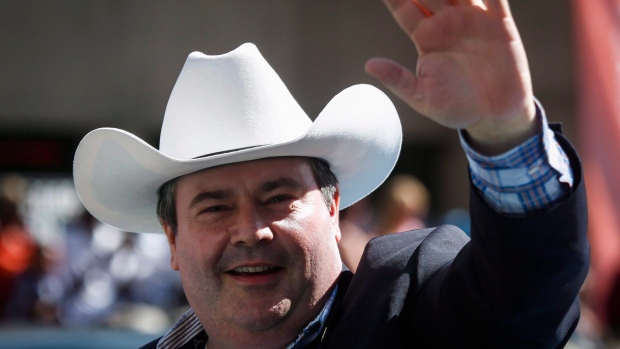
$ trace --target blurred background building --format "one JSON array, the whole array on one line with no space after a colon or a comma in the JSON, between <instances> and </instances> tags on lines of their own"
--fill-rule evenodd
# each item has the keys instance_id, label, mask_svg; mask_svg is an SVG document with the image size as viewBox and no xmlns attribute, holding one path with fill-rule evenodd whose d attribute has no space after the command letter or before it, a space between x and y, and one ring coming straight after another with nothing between
<instances>
[{"instance_id":1,"label":"blurred background building","mask_svg":"<svg viewBox=\"0 0 620 349\"><path fill-rule=\"evenodd\" d=\"M98 127L122 128L158 147L159 132L168 97L187 55L194 50L214 55L228 52L246 41L255 43L311 118L315 117L333 96L345 88L357 83L379 84L363 72L363 65L370 56L386 56L414 68L417 53L379 0L301 1L250 0L202 1L138 1L0 0L0 172L4 212L0 219L0 297L4 324L31 323L60 326L108 326L156 333L163 330L185 304L176 275L169 271L167 245L162 236L136 236L103 226L85 213L73 190L71 171L74 148L86 133ZM618 219L620 200L618 141L620 137L620 0L515 0L510 3L529 56L535 94L545 107L550 121L564 123L564 133L574 142L600 187L591 205L602 217L592 215L598 228L593 249L593 277L588 280L594 291L588 291L589 336L610 336L609 322L620 317L608 307L620 267L620 222L608 223L605 219ZM467 165L455 132L440 127L412 111L388 92L398 109L404 128L404 146L394 174L414 175L424 184L432 201L423 219L428 226L448 221L467 229L468 190ZM370 226L369 213L358 215L357 224ZM371 212L375 197L361 203ZM606 137L596 138L607 128ZM595 117L605 121L589 123Z\"/></svg>"}]
</instances>

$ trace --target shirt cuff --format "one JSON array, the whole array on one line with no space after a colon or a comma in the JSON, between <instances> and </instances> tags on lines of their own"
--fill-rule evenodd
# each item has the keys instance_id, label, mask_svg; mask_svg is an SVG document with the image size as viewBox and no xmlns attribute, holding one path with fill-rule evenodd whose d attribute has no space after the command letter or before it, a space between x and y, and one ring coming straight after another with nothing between
<instances>
[{"instance_id":1,"label":"shirt cuff","mask_svg":"<svg viewBox=\"0 0 620 349\"><path fill-rule=\"evenodd\" d=\"M470 172L473 184L481 193L485 201L497 212L508 215L521 216L534 214L545 210L552 206L566 195L573 183L573 175L568 158L556 140L553 131L549 128L544 110L536 99L536 119L541 125L542 132L534 136L512 149L502 154L494 156L485 156L476 152L467 142L463 130L459 130L460 141L468 159Z\"/></svg>"}]
</instances>

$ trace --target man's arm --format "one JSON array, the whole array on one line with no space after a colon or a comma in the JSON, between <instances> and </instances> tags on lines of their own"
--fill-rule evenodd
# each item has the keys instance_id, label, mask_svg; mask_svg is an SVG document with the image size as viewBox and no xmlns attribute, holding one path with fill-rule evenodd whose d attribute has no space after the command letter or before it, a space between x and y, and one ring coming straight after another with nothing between
<instances>
[{"instance_id":1,"label":"man's arm","mask_svg":"<svg viewBox=\"0 0 620 349\"><path fill-rule=\"evenodd\" d=\"M505 212L501 197L499 204L485 195L472 172L473 185L471 191L472 241L464 246L452 261L446 261L429 280L425 281L415 299L411 311L416 342L436 347L560 347L568 338L578 319L578 291L587 273L588 257L586 204L579 160L569 143L557 134L557 141L568 155L566 165L570 176L574 176L574 184L561 185L557 197L531 211ZM444 126L461 130L470 148L484 161L525 146L532 137L539 137L542 145L543 123L537 117L526 55L506 0L384 0L397 22L415 44L419 54L415 74L390 60L374 58L366 63L366 70L417 111ZM429 257L420 259L420 263L433 262L438 242L451 239L450 233L429 235L433 239L426 239L415 253ZM558 184L567 175L560 169L551 180ZM548 164L555 169L557 158L550 158L545 148Z\"/></svg>"},{"instance_id":2,"label":"man's arm","mask_svg":"<svg viewBox=\"0 0 620 349\"><path fill-rule=\"evenodd\" d=\"M495 211L472 185L470 192L471 228L472 234L471 241L462 248L452 260L447 260L421 287L412 305L412 321L409 326L416 331L416 343L439 348L563 348L579 320L579 306L578 293L588 271L589 248L586 238L587 224L585 191L579 160L574 150L564 138L556 133L556 138L569 157L574 177L574 184L566 197L545 211L523 217L512 217ZM424 241L416 252L420 255L437 256L437 241L454 239L449 235L443 234ZM426 265L434 259L418 260Z\"/></svg>"}]
</instances>

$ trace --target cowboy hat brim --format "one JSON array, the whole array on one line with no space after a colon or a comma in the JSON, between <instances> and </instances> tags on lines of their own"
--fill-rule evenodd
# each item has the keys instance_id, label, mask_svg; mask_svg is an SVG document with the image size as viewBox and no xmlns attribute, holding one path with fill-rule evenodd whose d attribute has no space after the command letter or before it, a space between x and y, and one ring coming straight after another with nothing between
<instances>
[{"instance_id":1,"label":"cowboy hat brim","mask_svg":"<svg viewBox=\"0 0 620 349\"><path fill-rule=\"evenodd\" d=\"M341 209L348 207L373 191L386 179L394 167L400 151L402 136L400 121L392 103L384 93L371 85L355 85L341 92L330 101L303 135L292 141L266 145L193 159L177 159L167 156L134 135L122 130L110 128L97 129L86 135L77 148L74 161L74 181L78 195L87 210L97 219L120 230L132 232L163 233L156 214L158 188L167 181L186 174L221 165L272 157L299 156L326 159L339 181Z\"/></svg>"}]
</instances>

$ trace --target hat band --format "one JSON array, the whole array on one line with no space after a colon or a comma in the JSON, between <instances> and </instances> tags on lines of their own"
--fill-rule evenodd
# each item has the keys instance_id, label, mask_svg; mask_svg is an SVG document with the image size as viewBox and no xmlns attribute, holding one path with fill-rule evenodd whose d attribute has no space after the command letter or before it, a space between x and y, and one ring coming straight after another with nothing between
<instances>
[{"instance_id":1,"label":"hat band","mask_svg":"<svg viewBox=\"0 0 620 349\"><path fill-rule=\"evenodd\" d=\"M198 159L213 156L222 154L229 153L242 150L254 148L263 146L264 145L260 145L256 146L251 146L240 148L229 150L212 153L196 157L192 158L194 159Z\"/></svg>"}]
</instances>

